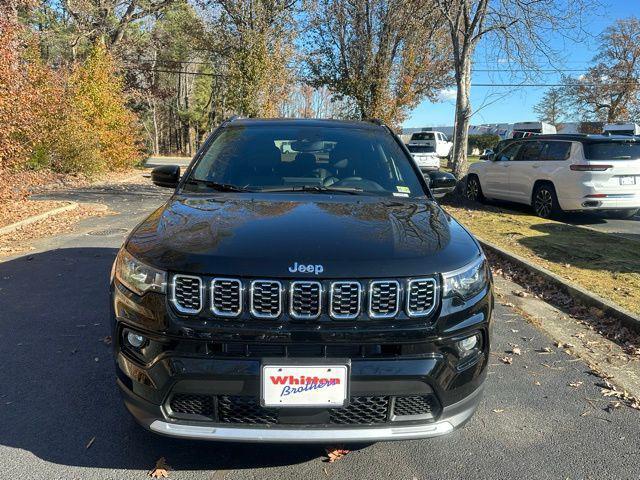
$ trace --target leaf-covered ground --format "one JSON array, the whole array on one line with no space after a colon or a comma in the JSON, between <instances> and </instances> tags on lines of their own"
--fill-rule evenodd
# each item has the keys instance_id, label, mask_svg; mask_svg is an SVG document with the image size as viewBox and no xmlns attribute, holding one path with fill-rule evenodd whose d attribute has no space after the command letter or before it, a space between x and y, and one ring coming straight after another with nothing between
<instances>
[{"instance_id":1,"label":"leaf-covered ground","mask_svg":"<svg viewBox=\"0 0 640 480\"><path fill-rule=\"evenodd\" d=\"M640 241L631 240L551 220L544 219L525 213L495 206L482 206L475 204L445 204L445 209L477 236L536 263L562 277L635 313L640 313Z\"/></svg>"}]
</instances>

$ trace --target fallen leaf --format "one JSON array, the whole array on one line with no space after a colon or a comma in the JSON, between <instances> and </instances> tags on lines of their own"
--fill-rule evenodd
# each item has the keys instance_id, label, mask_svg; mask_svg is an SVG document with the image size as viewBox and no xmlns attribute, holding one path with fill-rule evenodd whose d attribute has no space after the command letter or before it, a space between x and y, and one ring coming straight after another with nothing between
<instances>
[{"instance_id":1,"label":"fallen leaf","mask_svg":"<svg viewBox=\"0 0 640 480\"><path fill-rule=\"evenodd\" d=\"M332 463L340 459L351 452L346 449L335 446L330 447L325 447L326 454L328 458L324 461Z\"/></svg>"},{"instance_id":2,"label":"fallen leaf","mask_svg":"<svg viewBox=\"0 0 640 480\"><path fill-rule=\"evenodd\" d=\"M92 446L96 439L96 438L94 435L88 442L85 447L85 449L89 449Z\"/></svg>"},{"instance_id":3,"label":"fallen leaf","mask_svg":"<svg viewBox=\"0 0 640 480\"><path fill-rule=\"evenodd\" d=\"M538 381L536 381L535 380L534 385L539 386L542 384Z\"/></svg>"},{"instance_id":4,"label":"fallen leaf","mask_svg":"<svg viewBox=\"0 0 640 480\"><path fill-rule=\"evenodd\" d=\"M513 333L517 333L520 331L516 329L511 329L511 332Z\"/></svg>"},{"instance_id":5,"label":"fallen leaf","mask_svg":"<svg viewBox=\"0 0 640 480\"><path fill-rule=\"evenodd\" d=\"M166 462L165 458L163 457L158 459L154 468L148 472L148 476L155 478L168 478L169 474L170 466Z\"/></svg>"},{"instance_id":6,"label":"fallen leaf","mask_svg":"<svg viewBox=\"0 0 640 480\"><path fill-rule=\"evenodd\" d=\"M580 387L583 383L582 381L579 381L575 382L570 382L568 385L574 388L576 388Z\"/></svg>"},{"instance_id":7,"label":"fallen leaf","mask_svg":"<svg viewBox=\"0 0 640 480\"><path fill-rule=\"evenodd\" d=\"M504 409L493 409L492 411L495 413L500 413L504 412Z\"/></svg>"},{"instance_id":8,"label":"fallen leaf","mask_svg":"<svg viewBox=\"0 0 640 480\"><path fill-rule=\"evenodd\" d=\"M543 354L548 354L552 353L552 352L551 348L547 347L545 347L537 351L538 353Z\"/></svg>"},{"instance_id":9,"label":"fallen leaf","mask_svg":"<svg viewBox=\"0 0 640 480\"><path fill-rule=\"evenodd\" d=\"M520 348L518 347L513 347L510 353L520 356L522 353Z\"/></svg>"},{"instance_id":10,"label":"fallen leaf","mask_svg":"<svg viewBox=\"0 0 640 480\"><path fill-rule=\"evenodd\" d=\"M112 339L111 336L105 336L102 340L102 342L106 345L110 345L112 343Z\"/></svg>"},{"instance_id":11,"label":"fallen leaf","mask_svg":"<svg viewBox=\"0 0 640 480\"><path fill-rule=\"evenodd\" d=\"M505 356L500 359L503 363L508 364L510 364L509 365L513 363L513 358L508 356Z\"/></svg>"}]
</instances>

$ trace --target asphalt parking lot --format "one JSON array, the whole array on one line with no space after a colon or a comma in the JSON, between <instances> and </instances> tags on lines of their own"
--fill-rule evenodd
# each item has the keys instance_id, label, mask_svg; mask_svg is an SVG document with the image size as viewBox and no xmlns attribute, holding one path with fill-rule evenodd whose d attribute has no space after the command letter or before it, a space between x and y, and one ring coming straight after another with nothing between
<instances>
[{"instance_id":1,"label":"asphalt parking lot","mask_svg":"<svg viewBox=\"0 0 640 480\"><path fill-rule=\"evenodd\" d=\"M158 437L139 428L124 410L116 387L110 347L104 340L110 333L107 288L110 265L127 231L165 199L167 194L147 185L90 188L55 196L106 203L119 214L82 221L75 232L37 242L33 253L0 261L0 479L143 479L159 457L166 457L172 479L247 479L254 478L295 479L357 478L442 479L525 479L640 478L640 412L626 407L605 411L610 402L600 394L599 380L582 361L553 347L553 341L505 305L497 305L493 349L485 397L474 419L464 428L440 439L361 445L336 463L325 463L323 445L268 445L201 443ZM517 343L523 355L513 357L512 365L501 362L501 357Z\"/></svg>"}]
</instances>

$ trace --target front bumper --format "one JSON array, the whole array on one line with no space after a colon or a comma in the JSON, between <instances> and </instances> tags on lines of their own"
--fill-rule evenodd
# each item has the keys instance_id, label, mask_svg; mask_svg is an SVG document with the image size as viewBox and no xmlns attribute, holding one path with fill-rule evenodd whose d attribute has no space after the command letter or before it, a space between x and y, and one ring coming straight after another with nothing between
<instances>
[{"instance_id":1,"label":"front bumper","mask_svg":"<svg viewBox=\"0 0 640 480\"><path fill-rule=\"evenodd\" d=\"M467 421L473 414L480 400L490 351L490 319L493 306L493 296L489 288L465 304L442 303L432 324L394 324L385 328L381 322L365 324L360 328L349 326L291 324L267 331L268 321L249 325L231 321L226 324L203 323L196 329L176 318L161 295L135 296L118 284L112 286L114 323L113 341L118 381L127 409L141 425L155 433L182 438L254 442L347 442L426 438L447 434ZM261 369L263 358L285 355L291 362L297 359L342 359L350 363L349 392L350 404L357 408L357 399L383 399L387 404L383 417L369 418L366 412L355 420L335 421L335 412L342 409L277 409L267 421L245 421L237 414L224 416L219 407L230 398L250 399L259 406ZM211 409L195 414L174 409L172 401L178 395L193 395L211 399ZM427 412L400 414L396 407L399 398L423 398L431 402ZM471 354L461 357L455 346L457 341L474 333L480 337L478 348ZM147 340L144 347L134 352L125 340L127 330L144 335ZM259 409L250 415L261 415Z\"/></svg>"},{"instance_id":2,"label":"front bumper","mask_svg":"<svg viewBox=\"0 0 640 480\"><path fill-rule=\"evenodd\" d=\"M125 406L139 423L152 432L166 436L196 440L285 443L363 442L420 439L444 435L465 424L473 415L482 397L483 387L481 386L466 398L444 409L440 420L432 423L344 428L324 428L309 426L291 425L287 427L243 427L224 425L211 425L172 421L148 416L140 398L136 398L124 388Z\"/></svg>"}]
</instances>

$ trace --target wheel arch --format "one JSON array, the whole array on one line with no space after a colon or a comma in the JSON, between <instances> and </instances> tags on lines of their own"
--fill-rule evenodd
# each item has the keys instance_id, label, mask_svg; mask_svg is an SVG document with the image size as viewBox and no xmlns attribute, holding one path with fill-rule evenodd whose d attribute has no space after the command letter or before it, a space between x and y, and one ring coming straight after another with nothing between
<instances>
[{"instance_id":1,"label":"wheel arch","mask_svg":"<svg viewBox=\"0 0 640 480\"><path fill-rule=\"evenodd\" d=\"M551 186L556 194L556 198L557 196L557 191L554 184L551 180L545 179L537 179L534 183L532 187L532 189L529 196L530 198L530 205L533 206L534 196L535 193L537 188L541 185L546 185L544 184Z\"/></svg>"}]
</instances>

